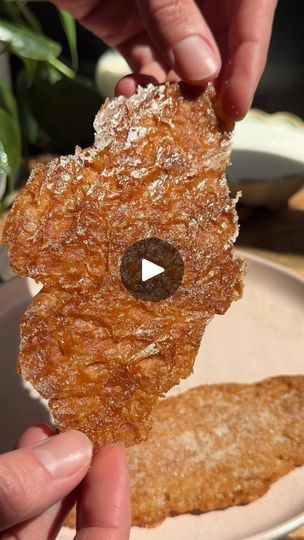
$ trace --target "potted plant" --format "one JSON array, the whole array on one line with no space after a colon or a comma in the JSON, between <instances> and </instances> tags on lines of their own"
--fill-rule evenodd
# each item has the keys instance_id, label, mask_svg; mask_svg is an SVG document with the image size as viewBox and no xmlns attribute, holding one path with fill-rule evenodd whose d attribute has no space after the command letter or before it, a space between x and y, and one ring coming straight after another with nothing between
<instances>
[{"instance_id":1,"label":"potted plant","mask_svg":"<svg viewBox=\"0 0 304 540\"><path fill-rule=\"evenodd\" d=\"M39 20L24 0L18 0L11 2L0 0L0 57L2 61L0 67L7 75L0 77L0 236L6 213L12 203L15 195L26 179L33 154L61 154L73 152L76 144L86 146L92 142L93 134L92 126L94 117L101 103L101 99L92 80L78 76L78 57L76 23L72 16L66 12L58 9L58 14L65 33L71 57L65 60L62 56L62 46L56 41L45 35ZM11 86L8 68L7 56L17 58L20 65L17 75ZM11 274L8 268L5 250L2 245L0 257L0 278L7 279Z\"/></svg>"}]
</instances>

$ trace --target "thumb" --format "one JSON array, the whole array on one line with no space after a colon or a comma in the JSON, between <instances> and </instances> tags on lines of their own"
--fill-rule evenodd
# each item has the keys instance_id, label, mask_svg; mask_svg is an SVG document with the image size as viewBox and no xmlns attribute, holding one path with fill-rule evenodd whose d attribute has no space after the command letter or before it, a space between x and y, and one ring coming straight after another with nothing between
<instances>
[{"instance_id":1,"label":"thumb","mask_svg":"<svg viewBox=\"0 0 304 540\"><path fill-rule=\"evenodd\" d=\"M92 456L92 446L88 438L82 433L75 431L69 431L52 437L31 447L22 448L0 456L0 530L4 530L16 524L35 517L60 500L76 487L86 474L90 465Z\"/></svg>"},{"instance_id":2,"label":"thumb","mask_svg":"<svg viewBox=\"0 0 304 540\"><path fill-rule=\"evenodd\" d=\"M219 73L221 66L220 54L212 33L194 0L136 0L138 8L151 38L171 68L186 82L194 84L201 84L215 78Z\"/></svg>"}]
</instances>

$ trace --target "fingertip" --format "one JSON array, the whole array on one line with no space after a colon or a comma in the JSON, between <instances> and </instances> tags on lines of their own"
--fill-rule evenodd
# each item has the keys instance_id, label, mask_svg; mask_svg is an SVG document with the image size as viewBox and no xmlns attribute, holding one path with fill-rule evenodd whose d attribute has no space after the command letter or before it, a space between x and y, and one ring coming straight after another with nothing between
<instances>
[{"instance_id":1,"label":"fingertip","mask_svg":"<svg viewBox=\"0 0 304 540\"><path fill-rule=\"evenodd\" d=\"M1 517L0 530L6 529L18 523L22 523L42 515L45 511L58 503L80 483L88 472L92 458L92 446L88 438L82 432L69 431L51 436L36 442L30 446L25 447L7 453L0 456L0 475L1 491L0 495ZM40 434L45 432L45 426L41 427Z\"/></svg>"},{"instance_id":2,"label":"fingertip","mask_svg":"<svg viewBox=\"0 0 304 540\"><path fill-rule=\"evenodd\" d=\"M115 469L119 475L120 472L124 475L128 475L127 466L127 459L125 445L121 442L107 444L102 447L94 453L94 459L93 463L95 470L100 469L104 470L108 466Z\"/></svg>"},{"instance_id":3,"label":"fingertip","mask_svg":"<svg viewBox=\"0 0 304 540\"><path fill-rule=\"evenodd\" d=\"M47 440L43 440L40 444L32 446L32 451L36 458L44 468L51 476L59 478L75 476L81 480L88 470L92 460L93 448L91 441L84 433L74 430L70 430L55 435Z\"/></svg>"},{"instance_id":4,"label":"fingertip","mask_svg":"<svg viewBox=\"0 0 304 540\"><path fill-rule=\"evenodd\" d=\"M98 450L95 455L96 456L101 459L117 460L121 462L122 466L125 466L126 462L126 450L124 445L123 442L115 442L117 443L113 443L107 444Z\"/></svg>"},{"instance_id":5,"label":"fingertip","mask_svg":"<svg viewBox=\"0 0 304 540\"><path fill-rule=\"evenodd\" d=\"M210 77L200 79L195 81L190 79L185 76L181 77L180 80L187 85L194 87L206 87L209 82L214 82L218 75L218 72L215 73Z\"/></svg>"},{"instance_id":6,"label":"fingertip","mask_svg":"<svg viewBox=\"0 0 304 540\"><path fill-rule=\"evenodd\" d=\"M180 90L183 97L188 100L195 100L205 91L207 86L206 84L202 85L194 85L181 81L179 84Z\"/></svg>"},{"instance_id":7,"label":"fingertip","mask_svg":"<svg viewBox=\"0 0 304 540\"><path fill-rule=\"evenodd\" d=\"M124 445L120 443L106 445L97 451L94 455L91 468L83 482L78 508L78 528L84 528L93 526L97 526L103 528L120 528L121 530L128 531L131 525L130 481L128 471L126 454Z\"/></svg>"},{"instance_id":8,"label":"fingertip","mask_svg":"<svg viewBox=\"0 0 304 540\"><path fill-rule=\"evenodd\" d=\"M74 439L79 445L81 444L82 446L87 448L87 451L89 455L90 453L92 458L94 449L92 442L88 436L83 432L78 430L73 430L73 429L61 433L58 435L67 436L71 439Z\"/></svg>"},{"instance_id":9,"label":"fingertip","mask_svg":"<svg viewBox=\"0 0 304 540\"><path fill-rule=\"evenodd\" d=\"M17 448L21 448L33 445L38 443L54 435L54 431L48 424L42 423L38 423L28 428L22 435L18 441Z\"/></svg>"},{"instance_id":10,"label":"fingertip","mask_svg":"<svg viewBox=\"0 0 304 540\"><path fill-rule=\"evenodd\" d=\"M180 77L185 82L190 84L199 86L215 79L219 74L221 67L221 59L219 54L216 54L207 41L202 37L198 35L191 36L188 36L179 42L176 42L169 53L170 65Z\"/></svg>"},{"instance_id":11,"label":"fingertip","mask_svg":"<svg viewBox=\"0 0 304 540\"><path fill-rule=\"evenodd\" d=\"M152 76L145 75L139 74L135 74L131 75L128 75L122 78L117 84L115 88L115 97L122 95L127 98L136 93L138 86L144 87L151 83L154 84L159 84L156 78Z\"/></svg>"},{"instance_id":12,"label":"fingertip","mask_svg":"<svg viewBox=\"0 0 304 540\"><path fill-rule=\"evenodd\" d=\"M247 109L242 111L240 110L231 110L231 119L235 121L236 122L243 120L247 114L249 110L249 108L245 108Z\"/></svg>"},{"instance_id":13,"label":"fingertip","mask_svg":"<svg viewBox=\"0 0 304 540\"><path fill-rule=\"evenodd\" d=\"M252 102L252 97L247 93L245 88L243 92L240 87L236 87L228 81L226 84L224 83L220 89L219 97L223 112L228 118L234 121L239 121L243 119L247 114Z\"/></svg>"}]
</instances>

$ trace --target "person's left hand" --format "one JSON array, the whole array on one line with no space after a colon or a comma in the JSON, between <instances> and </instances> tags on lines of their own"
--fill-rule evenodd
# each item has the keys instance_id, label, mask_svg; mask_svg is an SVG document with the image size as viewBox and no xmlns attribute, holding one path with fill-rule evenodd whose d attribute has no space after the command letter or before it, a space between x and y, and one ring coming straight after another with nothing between
<instances>
[{"instance_id":1,"label":"person's left hand","mask_svg":"<svg viewBox=\"0 0 304 540\"><path fill-rule=\"evenodd\" d=\"M28 429L20 439L18 449L0 456L0 540L30 540L34 539L45 540L55 540L67 514L77 499L78 510L77 515L77 532L74 540L128 540L131 519L130 502L130 488L125 454L122 445L107 445L92 457L92 447L88 438L80 432L72 431L54 435L49 427L42 424Z\"/></svg>"}]
</instances>

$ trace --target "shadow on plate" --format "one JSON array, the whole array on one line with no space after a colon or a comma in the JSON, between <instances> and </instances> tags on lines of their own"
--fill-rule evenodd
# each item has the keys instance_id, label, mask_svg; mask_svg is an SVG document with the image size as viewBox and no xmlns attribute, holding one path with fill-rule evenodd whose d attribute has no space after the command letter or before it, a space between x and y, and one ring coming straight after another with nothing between
<instances>
[{"instance_id":1,"label":"shadow on plate","mask_svg":"<svg viewBox=\"0 0 304 540\"><path fill-rule=\"evenodd\" d=\"M270 153L265 151L259 151L248 149L234 149L232 152L231 165L228 169L228 178L234 179L253 178L269 180L291 175L297 175L304 174L304 165L303 161L299 161L288 157Z\"/></svg>"}]
</instances>

